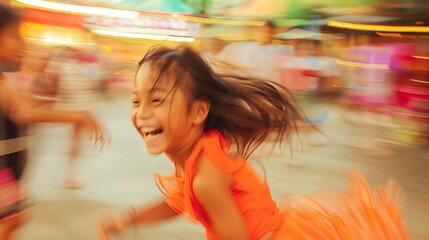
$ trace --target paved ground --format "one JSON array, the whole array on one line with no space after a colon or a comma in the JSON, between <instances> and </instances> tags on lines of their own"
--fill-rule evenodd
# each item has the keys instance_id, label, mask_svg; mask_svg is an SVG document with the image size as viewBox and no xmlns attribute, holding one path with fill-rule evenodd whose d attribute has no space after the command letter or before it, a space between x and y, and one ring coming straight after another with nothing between
<instances>
[{"instance_id":1,"label":"paved ground","mask_svg":"<svg viewBox=\"0 0 429 240\"><path fill-rule=\"evenodd\" d=\"M121 96L117 96L97 106L97 113L105 123L112 136L112 145L100 154L89 149L82 162L82 175L86 182L85 188L78 190L67 190L62 187L66 165L65 155L68 144L66 140L68 128L64 126L41 125L34 129L32 155L31 163L27 173L32 202L36 203L32 220L15 235L17 240L87 240L95 239L95 220L98 213L112 208L117 209L126 208L131 204L146 204L161 197L152 178L154 172L169 173L173 170L170 163L164 156L156 157L147 155L142 141L134 130L129 119L129 100ZM384 183L390 177L396 179L403 188L407 203L404 213L406 223L414 239L429 239L429 177L429 150L421 147L402 146L390 143L383 143L384 151L372 151L374 139L384 139L385 132L383 127L366 125L358 126L350 126L338 120L337 111L330 107L331 113L329 121L321 130L330 138L326 140L327 145L322 147L309 147L307 138L303 136L303 152L295 151L292 157L294 162L287 164L287 160L291 158L287 148L284 156L274 156L263 161L274 198L280 200L288 192L304 195L322 189L344 190L346 186L346 174L349 169L358 167L366 176L372 187ZM189 224L182 219L178 218L165 224L130 231L122 236L112 239L159 239L173 240L205 239L202 227ZM362 143L369 148L361 150L346 146L355 143Z\"/></svg>"}]
</instances>

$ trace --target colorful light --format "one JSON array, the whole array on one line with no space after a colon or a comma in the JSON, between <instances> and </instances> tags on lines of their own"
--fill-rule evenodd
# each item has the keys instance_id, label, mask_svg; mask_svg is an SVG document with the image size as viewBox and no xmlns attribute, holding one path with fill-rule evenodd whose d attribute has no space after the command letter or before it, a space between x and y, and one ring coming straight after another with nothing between
<instances>
[{"instance_id":1,"label":"colorful light","mask_svg":"<svg viewBox=\"0 0 429 240\"><path fill-rule=\"evenodd\" d=\"M411 81L421 83L429 84L429 81L420 80L416 79L411 79Z\"/></svg>"},{"instance_id":2,"label":"colorful light","mask_svg":"<svg viewBox=\"0 0 429 240\"><path fill-rule=\"evenodd\" d=\"M99 7L76 5L61 3L52 2L41 0L15 0L19 3L29 6L52 10L81 14L92 15L98 15L111 17L130 18L134 18L139 17L140 13L136 11L122 10Z\"/></svg>"},{"instance_id":3,"label":"colorful light","mask_svg":"<svg viewBox=\"0 0 429 240\"><path fill-rule=\"evenodd\" d=\"M116 37L134 38L139 39L161 40L167 41L186 42L191 42L195 41L195 38L191 37L167 36L169 35L157 35L147 34L137 33L117 32L105 30L93 30L93 33L101 35Z\"/></svg>"},{"instance_id":4,"label":"colorful light","mask_svg":"<svg viewBox=\"0 0 429 240\"><path fill-rule=\"evenodd\" d=\"M369 64L354 62L340 60L336 60L336 62L337 64L351 67L356 67L372 69L389 69L389 67L387 65L383 64Z\"/></svg>"},{"instance_id":5,"label":"colorful light","mask_svg":"<svg viewBox=\"0 0 429 240\"><path fill-rule=\"evenodd\" d=\"M429 57L427 56L423 56L413 55L412 57L420 59L424 59L429 60Z\"/></svg>"},{"instance_id":6,"label":"colorful light","mask_svg":"<svg viewBox=\"0 0 429 240\"><path fill-rule=\"evenodd\" d=\"M41 41L47 43L57 44L68 45L95 45L95 43L87 42L75 42L69 39L57 39L45 36L44 38L25 38L25 40L34 41Z\"/></svg>"},{"instance_id":7,"label":"colorful light","mask_svg":"<svg viewBox=\"0 0 429 240\"><path fill-rule=\"evenodd\" d=\"M390 32L429 32L429 27L415 26L396 26L378 25L374 25L362 24L352 23L333 21L329 21L327 25L333 27L348 29L355 30L369 31Z\"/></svg>"},{"instance_id":8,"label":"colorful light","mask_svg":"<svg viewBox=\"0 0 429 240\"><path fill-rule=\"evenodd\" d=\"M246 20L230 20L224 19L204 18L191 16L177 15L173 15L173 17L176 17L190 22L194 22L206 24L219 24L223 25L244 26L262 26L266 23L264 21Z\"/></svg>"}]
</instances>

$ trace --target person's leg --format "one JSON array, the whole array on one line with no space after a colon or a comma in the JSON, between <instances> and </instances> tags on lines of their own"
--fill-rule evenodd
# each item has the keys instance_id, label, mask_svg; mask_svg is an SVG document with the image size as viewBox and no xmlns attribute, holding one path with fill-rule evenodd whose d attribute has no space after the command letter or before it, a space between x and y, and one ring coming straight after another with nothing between
<instances>
[{"instance_id":1,"label":"person's leg","mask_svg":"<svg viewBox=\"0 0 429 240\"><path fill-rule=\"evenodd\" d=\"M348 124L354 124L355 122L351 119L350 118L352 114L356 112L356 107L351 103L348 101L344 100L340 102L339 114L338 115L340 119L344 122Z\"/></svg>"},{"instance_id":2,"label":"person's leg","mask_svg":"<svg viewBox=\"0 0 429 240\"><path fill-rule=\"evenodd\" d=\"M77 125L75 125L72 131L71 147L69 155L68 169L68 173L67 178L65 183L67 188L81 188L82 184L78 176L79 174L79 169L78 167L80 154L81 152L81 142L80 127Z\"/></svg>"}]
</instances>

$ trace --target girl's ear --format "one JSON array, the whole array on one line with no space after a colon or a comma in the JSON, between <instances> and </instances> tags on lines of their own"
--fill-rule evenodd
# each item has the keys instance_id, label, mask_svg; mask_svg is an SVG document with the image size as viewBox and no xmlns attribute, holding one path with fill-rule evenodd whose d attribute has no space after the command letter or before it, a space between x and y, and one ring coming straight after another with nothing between
<instances>
[{"instance_id":1,"label":"girl's ear","mask_svg":"<svg viewBox=\"0 0 429 240\"><path fill-rule=\"evenodd\" d=\"M207 100L196 100L193 104L191 109L192 119L193 124L197 125L203 123L206 119L210 109L210 102Z\"/></svg>"}]
</instances>

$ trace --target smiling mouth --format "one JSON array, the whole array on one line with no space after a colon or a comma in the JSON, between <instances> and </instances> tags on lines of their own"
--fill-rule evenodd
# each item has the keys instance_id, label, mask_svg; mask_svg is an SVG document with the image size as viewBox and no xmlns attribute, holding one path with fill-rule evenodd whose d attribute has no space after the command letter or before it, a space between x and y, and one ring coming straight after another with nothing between
<instances>
[{"instance_id":1,"label":"smiling mouth","mask_svg":"<svg viewBox=\"0 0 429 240\"><path fill-rule=\"evenodd\" d=\"M163 128L159 127L142 127L141 130L142 133L144 138L149 138L156 137L163 133Z\"/></svg>"}]
</instances>

